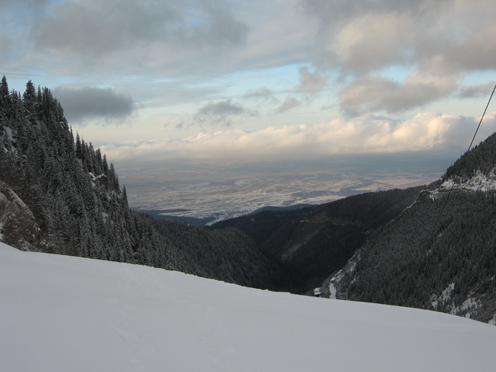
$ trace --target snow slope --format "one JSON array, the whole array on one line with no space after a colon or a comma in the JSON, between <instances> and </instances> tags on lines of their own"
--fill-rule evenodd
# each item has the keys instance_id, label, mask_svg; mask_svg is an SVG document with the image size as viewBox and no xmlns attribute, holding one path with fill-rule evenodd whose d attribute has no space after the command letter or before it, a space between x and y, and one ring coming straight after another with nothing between
<instances>
[{"instance_id":1,"label":"snow slope","mask_svg":"<svg viewBox=\"0 0 496 372\"><path fill-rule=\"evenodd\" d=\"M493 371L496 364L496 327L455 316L421 310L307 297L256 290L153 268L71 257L19 251L0 243L0 370L12 372L23 371L232 371L398 371Z\"/></svg>"},{"instance_id":2,"label":"snow slope","mask_svg":"<svg viewBox=\"0 0 496 372\"><path fill-rule=\"evenodd\" d=\"M431 192L430 197L435 200L441 193L449 192L451 190L468 191L476 192L475 191L487 192L496 190L496 168L493 168L487 175L478 170L476 172L475 176L469 179L462 180L462 178L452 177L444 181L438 188Z\"/></svg>"}]
</instances>

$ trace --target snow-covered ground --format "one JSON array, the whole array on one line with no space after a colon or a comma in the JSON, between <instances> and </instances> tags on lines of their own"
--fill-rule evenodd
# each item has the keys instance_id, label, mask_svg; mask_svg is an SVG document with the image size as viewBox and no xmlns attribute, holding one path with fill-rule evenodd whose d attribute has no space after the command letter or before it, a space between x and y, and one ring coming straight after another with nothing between
<instances>
[{"instance_id":1,"label":"snow-covered ground","mask_svg":"<svg viewBox=\"0 0 496 372\"><path fill-rule=\"evenodd\" d=\"M154 268L71 257L19 251L0 243L0 370L12 372L25 371L120 371L285 371L370 371L494 371L496 363L496 327L460 317L421 310L316 298L257 290Z\"/></svg>"},{"instance_id":2,"label":"snow-covered ground","mask_svg":"<svg viewBox=\"0 0 496 372\"><path fill-rule=\"evenodd\" d=\"M172 216L204 219L211 218L213 223L251 213L265 206L286 207L301 204L321 204L334 201L348 196L366 192L422 184L418 179L391 179L377 180L367 177L350 176L350 179L342 179L337 176L335 180L324 177L319 179L310 177L270 176L272 177L253 177L247 178L196 182L172 182L145 189L135 188L129 188L127 192L130 207L140 210L166 210L166 215Z\"/></svg>"},{"instance_id":3,"label":"snow-covered ground","mask_svg":"<svg viewBox=\"0 0 496 372\"><path fill-rule=\"evenodd\" d=\"M428 196L433 200L435 200L441 195L452 190L465 191L470 191L474 192L476 191L487 192L496 190L496 168L494 168L489 174L485 174L478 170L475 175L475 176L469 179L462 180L459 178L453 177L446 180L436 189L430 192L428 192Z\"/></svg>"}]
</instances>

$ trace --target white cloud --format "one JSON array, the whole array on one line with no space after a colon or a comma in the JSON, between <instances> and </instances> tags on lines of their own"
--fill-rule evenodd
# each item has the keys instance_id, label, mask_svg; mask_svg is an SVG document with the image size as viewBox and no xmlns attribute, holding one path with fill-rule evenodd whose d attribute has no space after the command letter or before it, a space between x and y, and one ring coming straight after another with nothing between
<instances>
[{"instance_id":1,"label":"white cloud","mask_svg":"<svg viewBox=\"0 0 496 372\"><path fill-rule=\"evenodd\" d=\"M102 151L111 159L118 160L143 157L167 160L178 159L210 159L245 162L263 160L297 159L336 154L409 152L414 151L426 151L443 149L463 149L469 142L477 122L477 118L472 118L428 112L416 114L412 119L400 121L385 119L369 115L350 119L337 119L329 122L312 125L291 125L279 127L270 127L254 132L248 132L241 130L228 130L211 133L203 133L177 141L164 139L151 141L136 141L102 147ZM478 138L482 139L493 131L496 126L496 111L486 117L483 129Z\"/></svg>"},{"instance_id":2,"label":"white cloud","mask_svg":"<svg viewBox=\"0 0 496 372\"><path fill-rule=\"evenodd\" d=\"M412 32L412 20L404 15L395 13L387 13L377 14L373 13L363 15L353 19L336 32L335 40L332 44L330 49L332 54L336 56L341 61L343 69L358 72L363 72L376 70L392 64L402 63L408 61L404 48L411 44Z\"/></svg>"}]
</instances>

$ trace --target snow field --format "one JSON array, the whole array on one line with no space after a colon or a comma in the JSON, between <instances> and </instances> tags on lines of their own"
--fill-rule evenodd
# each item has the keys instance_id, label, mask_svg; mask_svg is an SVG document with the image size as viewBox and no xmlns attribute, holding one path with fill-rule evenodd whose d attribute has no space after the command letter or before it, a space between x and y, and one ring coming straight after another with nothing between
<instances>
[{"instance_id":1,"label":"snow field","mask_svg":"<svg viewBox=\"0 0 496 372\"><path fill-rule=\"evenodd\" d=\"M264 371L464 371L468 370L493 371L496 364L496 327L451 315L413 309L299 296L258 290L149 267L30 252L22 252L0 243L0 370L13 372L30 371Z\"/></svg>"}]
</instances>

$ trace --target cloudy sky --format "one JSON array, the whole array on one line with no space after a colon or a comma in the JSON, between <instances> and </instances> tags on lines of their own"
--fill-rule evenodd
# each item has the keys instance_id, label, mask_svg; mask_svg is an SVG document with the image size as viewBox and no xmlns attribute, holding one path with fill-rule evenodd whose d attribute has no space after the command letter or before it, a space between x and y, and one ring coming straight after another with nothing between
<instances>
[{"instance_id":1,"label":"cloudy sky","mask_svg":"<svg viewBox=\"0 0 496 372\"><path fill-rule=\"evenodd\" d=\"M133 159L248 161L328 156L332 154L418 152L466 149L496 81L496 0L232 0L0 0L0 73L6 75L10 88L23 92L28 79L36 85L49 87L62 104L71 125L86 140L99 147L117 164ZM490 106L478 140L496 131L496 103Z\"/></svg>"}]
</instances>

